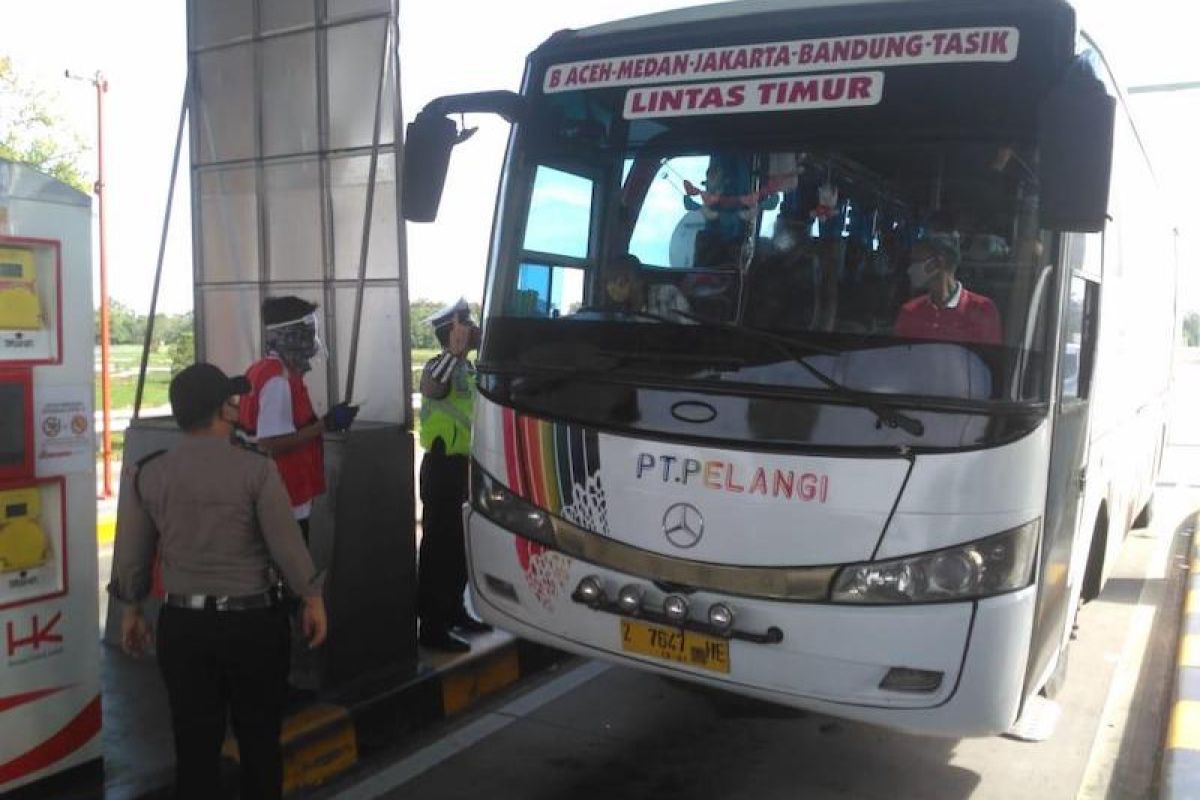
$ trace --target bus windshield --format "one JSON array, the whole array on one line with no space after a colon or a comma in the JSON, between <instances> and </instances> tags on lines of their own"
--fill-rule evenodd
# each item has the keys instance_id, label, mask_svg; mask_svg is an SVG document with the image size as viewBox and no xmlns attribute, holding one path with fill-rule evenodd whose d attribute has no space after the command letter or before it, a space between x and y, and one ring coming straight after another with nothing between
<instances>
[{"instance_id":1,"label":"bus windshield","mask_svg":"<svg viewBox=\"0 0 1200 800\"><path fill-rule=\"evenodd\" d=\"M550 123L524 134L523 173L509 173L521 202L503 228L509 240L493 269L487 305L489 327L480 367L497 372L576 371L604 381L670 383L687 389L808 394L846 389L920 405L925 398L982 405L1044 399L1045 336L1053 239L1038 230L1034 148L1028 142L887 131L831 134L830 126L805 128L799 114L743 114L680 120L619 120L621 108L604 109L594 93L580 106L580 92L548 97Z\"/></svg>"},{"instance_id":2,"label":"bus windshield","mask_svg":"<svg viewBox=\"0 0 1200 800\"><path fill-rule=\"evenodd\" d=\"M954 68L919 73L896 70L886 78L894 101L858 107L853 82L868 77L802 77L790 82L755 82L756 109L722 110L721 84L549 91L536 96L511 150L498 242L485 305L491 330L479 357L485 373L586 372L596 381L728 393L769 393L800 398L844 390L915 408L952 404L987 410L1005 404L1043 401L1049 392L1045 355L1057 239L1038 227L1037 154L1029 105L1006 83L991 105L959 104L961 92L1001 72ZM788 85L828 107L764 111Z\"/></svg>"}]
</instances>

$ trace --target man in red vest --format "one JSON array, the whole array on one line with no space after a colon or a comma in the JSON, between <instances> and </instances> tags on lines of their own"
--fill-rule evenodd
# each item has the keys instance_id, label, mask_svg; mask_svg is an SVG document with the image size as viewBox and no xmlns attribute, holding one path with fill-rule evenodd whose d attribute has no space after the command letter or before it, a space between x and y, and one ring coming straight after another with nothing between
<instances>
[{"instance_id":1,"label":"man in red vest","mask_svg":"<svg viewBox=\"0 0 1200 800\"><path fill-rule=\"evenodd\" d=\"M250 392L244 396L239 409L240 427L256 441L258 448L274 460L288 495L292 511L307 545L313 500L325 492L323 432L347 430L358 409L343 403L334 406L322 417L317 416L302 376L311 369L311 361L321 350L317 305L295 296L265 298L262 307L265 357L251 365L245 375L251 385ZM294 699L310 696L314 685L316 666L304 649L293 647L288 691Z\"/></svg>"},{"instance_id":2,"label":"man in red vest","mask_svg":"<svg viewBox=\"0 0 1200 800\"><path fill-rule=\"evenodd\" d=\"M961 256L957 233L933 232L912 246L909 271L910 285L924 293L906 302L899 311L894 326L894 335L899 337L997 345L1002 343L1002 327L999 312L991 299L981 294L967 290L956 277Z\"/></svg>"},{"instance_id":3,"label":"man in red vest","mask_svg":"<svg viewBox=\"0 0 1200 800\"><path fill-rule=\"evenodd\" d=\"M357 408L344 403L336 405L321 418L316 415L302 376L311 369L311 360L321 351L316 305L296 296L268 297L262 305L266 356L253 364L245 373L252 387L240 406L240 425L256 441L259 448L274 459L287 490L294 514L307 540L313 499L325 491L322 436L325 431L345 431L353 421Z\"/></svg>"}]
</instances>

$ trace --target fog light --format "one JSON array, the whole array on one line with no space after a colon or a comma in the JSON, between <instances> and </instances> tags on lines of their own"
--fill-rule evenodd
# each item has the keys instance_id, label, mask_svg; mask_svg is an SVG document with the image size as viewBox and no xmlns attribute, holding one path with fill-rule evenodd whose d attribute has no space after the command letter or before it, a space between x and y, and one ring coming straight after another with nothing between
<instances>
[{"instance_id":1,"label":"fog light","mask_svg":"<svg viewBox=\"0 0 1200 800\"><path fill-rule=\"evenodd\" d=\"M917 693L933 693L940 687L943 677L943 673L939 671L933 671L902 667L892 667L888 672L879 685L881 689L898 692Z\"/></svg>"},{"instance_id":2,"label":"fog light","mask_svg":"<svg viewBox=\"0 0 1200 800\"><path fill-rule=\"evenodd\" d=\"M602 601L604 596L602 583L598 577L593 575L583 578L578 585L575 591L575 597L586 604L593 605Z\"/></svg>"},{"instance_id":3,"label":"fog light","mask_svg":"<svg viewBox=\"0 0 1200 800\"><path fill-rule=\"evenodd\" d=\"M708 611L708 618L709 622L713 627L722 632L727 632L732 629L734 622L734 614L731 608L721 602L711 605Z\"/></svg>"},{"instance_id":4,"label":"fog light","mask_svg":"<svg viewBox=\"0 0 1200 800\"><path fill-rule=\"evenodd\" d=\"M663 610L666 617L673 622L680 623L686 620L688 615L688 604L686 599L678 595L668 595L663 602Z\"/></svg>"},{"instance_id":5,"label":"fog light","mask_svg":"<svg viewBox=\"0 0 1200 800\"><path fill-rule=\"evenodd\" d=\"M621 610L627 614L635 614L639 612L641 608L643 593L642 588L632 583L621 588L618 594L617 602Z\"/></svg>"}]
</instances>

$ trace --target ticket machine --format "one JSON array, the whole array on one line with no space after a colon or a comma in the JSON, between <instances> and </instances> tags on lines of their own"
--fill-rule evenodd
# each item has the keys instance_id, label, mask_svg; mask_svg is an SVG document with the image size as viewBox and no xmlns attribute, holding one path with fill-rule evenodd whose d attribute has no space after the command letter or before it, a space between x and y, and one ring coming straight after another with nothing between
<instances>
[{"instance_id":1,"label":"ticket machine","mask_svg":"<svg viewBox=\"0 0 1200 800\"><path fill-rule=\"evenodd\" d=\"M91 291L91 198L29 167L0 160L0 793L101 757L95 505L96 492L93 415L93 313Z\"/></svg>"}]
</instances>

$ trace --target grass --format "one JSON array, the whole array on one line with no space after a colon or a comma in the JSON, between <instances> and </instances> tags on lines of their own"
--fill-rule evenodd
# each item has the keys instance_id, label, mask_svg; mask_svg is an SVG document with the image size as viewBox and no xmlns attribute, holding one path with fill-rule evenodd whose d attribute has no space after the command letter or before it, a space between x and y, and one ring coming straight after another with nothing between
<instances>
[{"instance_id":1,"label":"grass","mask_svg":"<svg viewBox=\"0 0 1200 800\"><path fill-rule=\"evenodd\" d=\"M141 345L113 345L110 350L111 394L111 408L116 409L127 409L133 406L141 355ZM170 379L170 361L165 352L152 351L149 359L142 405L144 409L168 405L168 387ZM413 349L412 354L412 389L419 392L420 376L425 363L440 351L436 349ZM95 408L101 408L101 384L97 379L95 389ZM97 365L100 356L97 351Z\"/></svg>"},{"instance_id":2,"label":"grass","mask_svg":"<svg viewBox=\"0 0 1200 800\"><path fill-rule=\"evenodd\" d=\"M113 345L110 349L110 392L112 409L131 409L134 403L142 349L141 345ZM142 403L142 408L153 408L168 404L167 390L170 379L170 361L165 352L152 351L149 358ZM95 383L95 408L102 408L101 383L98 378ZM97 350L96 359L98 368L100 358Z\"/></svg>"},{"instance_id":3,"label":"grass","mask_svg":"<svg viewBox=\"0 0 1200 800\"><path fill-rule=\"evenodd\" d=\"M114 345L110 347L111 407L114 412L133 408L142 349L140 345ZM165 352L152 351L149 358L142 404L143 410L169 405L168 388L170 380L170 361ZM426 362L441 351L435 349L414 349L412 353L412 388L415 393L419 391L421 373ZM124 432L114 432L111 439L114 460L120 460L123 449ZM98 411L102 407L101 384L98 378L95 383L95 407ZM414 419L414 435L419 435L419 419ZM98 348L95 355L98 368L100 358ZM102 446L97 436L97 451Z\"/></svg>"}]
</instances>

